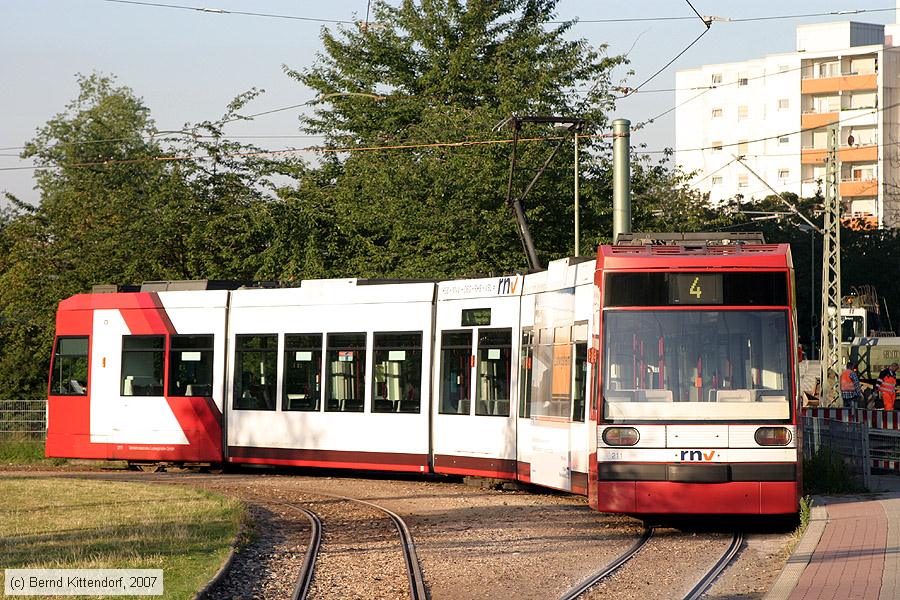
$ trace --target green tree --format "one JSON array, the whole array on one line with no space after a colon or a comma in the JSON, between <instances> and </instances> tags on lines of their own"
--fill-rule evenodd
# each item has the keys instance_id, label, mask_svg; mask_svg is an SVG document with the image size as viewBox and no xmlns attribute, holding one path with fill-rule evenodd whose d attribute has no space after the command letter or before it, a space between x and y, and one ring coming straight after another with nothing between
<instances>
[{"instance_id":1,"label":"green tree","mask_svg":"<svg viewBox=\"0 0 900 600\"><path fill-rule=\"evenodd\" d=\"M509 143L446 147L430 144L451 140L508 139L509 129L492 134L492 129L511 114L549 114L585 118L585 136L606 131L606 114L614 102L610 90L611 69L624 59L605 56L605 47L593 48L584 40L565 39L573 23L552 24L557 0L442 0L422 2L407 0L394 7L380 2L374 5L375 24L361 29L346 28L322 33L324 52L310 69L288 73L320 94L318 109L301 123L308 132L324 135L329 146L413 146L417 148L328 154L323 158L326 186L314 192L300 188L288 195L296 205L320 206L327 197L329 220L315 230L316 241L300 244L325 253L325 258L308 253L293 265L316 272L332 275L442 277L523 269L524 260L512 215L504 202L510 153ZM545 260L572 253L572 179L573 145L569 143L532 191L526 206L537 246ZM514 191L521 192L551 150L551 141L521 142ZM559 136L559 132L547 127L529 126L522 137ZM584 152L600 144L595 137L582 140ZM584 200L590 204L590 181L585 181Z\"/></svg>"},{"instance_id":2,"label":"green tree","mask_svg":"<svg viewBox=\"0 0 900 600\"><path fill-rule=\"evenodd\" d=\"M256 92L240 95L220 119L187 126L182 132L158 132L146 104L127 87L117 86L111 77L96 75L79 76L79 96L40 128L21 156L34 159L40 202L36 207L12 199L17 211L0 232L0 339L0 393L10 397L44 394L54 327L54 315L59 301L77 293L89 292L94 283L128 284L161 279L209 278L254 279L263 264L262 256L269 246L271 222L267 200L272 193L266 177L278 168L261 158L245 158L252 150L224 139L221 128Z\"/></svg>"}]
</instances>

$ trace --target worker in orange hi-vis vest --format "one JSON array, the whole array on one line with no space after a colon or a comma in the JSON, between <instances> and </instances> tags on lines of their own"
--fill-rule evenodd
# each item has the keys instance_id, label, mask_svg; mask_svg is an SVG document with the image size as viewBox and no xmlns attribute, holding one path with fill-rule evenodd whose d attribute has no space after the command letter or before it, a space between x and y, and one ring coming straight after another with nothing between
<instances>
[{"instance_id":1,"label":"worker in orange hi-vis vest","mask_svg":"<svg viewBox=\"0 0 900 600\"><path fill-rule=\"evenodd\" d=\"M896 375L892 372L891 372L883 378L879 387L885 410L894 410L896 395L896 388L897 380Z\"/></svg>"},{"instance_id":2,"label":"worker in orange hi-vis vest","mask_svg":"<svg viewBox=\"0 0 900 600\"><path fill-rule=\"evenodd\" d=\"M862 391L857 372L857 364L851 361L847 363L847 368L840 374L840 390L844 406L851 409L859 408L862 398Z\"/></svg>"}]
</instances>

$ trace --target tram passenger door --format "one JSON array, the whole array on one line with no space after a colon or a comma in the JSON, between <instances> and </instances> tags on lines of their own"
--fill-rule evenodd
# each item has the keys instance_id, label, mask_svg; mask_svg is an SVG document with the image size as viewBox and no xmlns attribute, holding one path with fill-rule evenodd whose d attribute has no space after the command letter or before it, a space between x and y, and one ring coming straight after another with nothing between
<instances>
[{"instance_id":1,"label":"tram passenger door","mask_svg":"<svg viewBox=\"0 0 900 600\"><path fill-rule=\"evenodd\" d=\"M572 489L570 461L570 432L572 347L569 339L571 327L538 329L533 349L532 374L531 438L532 449L530 470L532 483L568 491Z\"/></svg>"},{"instance_id":2,"label":"tram passenger door","mask_svg":"<svg viewBox=\"0 0 900 600\"><path fill-rule=\"evenodd\" d=\"M515 381L512 358L514 329L510 327L479 327L466 330L445 330L441 332L439 355L438 408L435 418L434 457L436 472L476 475L501 478L516 478L514 417L510 415L511 395Z\"/></svg>"},{"instance_id":3,"label":"tram passenger door","mask_svg":"<svg viewBox=\"0 0 900 600\"><path fill-rule=\"evenodd\" d=\"M587 381L587 324L577 325L543 329L536 331L531 364L532 371L531 418L531 481L536 484L578 493L587 493L588 437L585 421Z\"/></svg>"}]
</instances>

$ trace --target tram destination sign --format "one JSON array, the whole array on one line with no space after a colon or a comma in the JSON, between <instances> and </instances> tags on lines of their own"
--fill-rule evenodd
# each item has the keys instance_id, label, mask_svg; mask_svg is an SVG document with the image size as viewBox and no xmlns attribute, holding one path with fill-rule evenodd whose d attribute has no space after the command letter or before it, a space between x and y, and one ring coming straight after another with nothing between
<instances>
[{"instance_id":1,"label":"tram destination sign","mask_svg":"<svg viewBox=\"0 0 900 600\"><path fill-rule=\"evenodd\" d=\"M723 301L722 287L723 278L721 273L703 274L686 273L669 274L668 281L668 287L669 303L675 305L721 305Z\"/></svg>"},{"instance_id":2,"label":"tram destination sign","mask_svg":"<svg viewBox=\"0 0 900 600\"><path fill-rule=\"evenodd\" d=\"M777 307L788 306L787 272L781 271L751 272L639 272L607 273L604 280L603 303L604 307L649 306L689 306L693 305L758 306Z\"/></svg>"},{"instance_id":3,"label":"tram destination sign","mask_svg":"<svg viewBox=\"0 0 900 600\"><path fill-rule=\"evenodd\" d=\"M491 308L480 308L478 309L463 309L462 311L461 326L489 326L491 321Z\"/></svg>"}]
</instances>

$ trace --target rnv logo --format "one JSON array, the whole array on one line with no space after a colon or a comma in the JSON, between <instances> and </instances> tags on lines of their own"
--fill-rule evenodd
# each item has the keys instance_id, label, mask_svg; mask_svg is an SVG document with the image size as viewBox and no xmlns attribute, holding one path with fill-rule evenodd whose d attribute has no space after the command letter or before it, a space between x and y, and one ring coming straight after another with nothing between
<instances>
[{"instance_id":1,"label":"rnv logo","mask_svg":"<svg viewBox=\"0 0 900 600\"><path fill-rule=\"evenodd\" d=\"M680 461L705 461L707 462L712 461L717 451L712 450L707 453L699 450L682 450L680 453Z\"/></svg>"}]
</instances>

